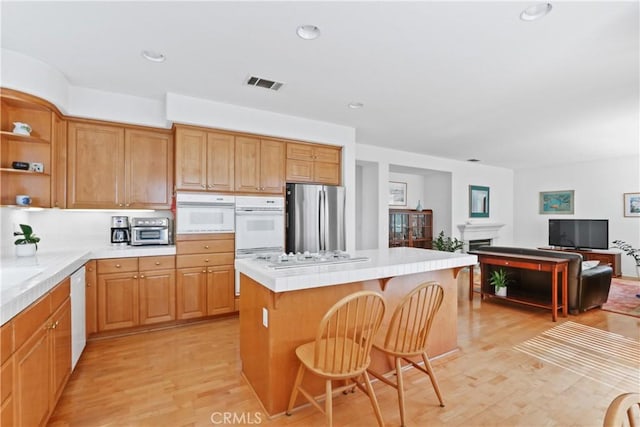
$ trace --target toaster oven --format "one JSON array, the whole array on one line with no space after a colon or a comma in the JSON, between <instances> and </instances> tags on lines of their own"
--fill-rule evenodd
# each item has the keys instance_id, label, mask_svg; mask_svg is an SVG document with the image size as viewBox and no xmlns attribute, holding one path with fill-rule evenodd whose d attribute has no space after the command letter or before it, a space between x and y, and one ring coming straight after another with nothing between
<instances>
[{"instance_id":1,"label":"toaster oven","mask_svg":"<svg viewBox=\"0 0 640 427\"><path fill-rule=\"evenodd\" d=\"M170 225L171 223L169 218L132 218L131 223L131 230L130 237L132 246L147 245L170 245L171 235Z\"/></svg>"}]
</instances>

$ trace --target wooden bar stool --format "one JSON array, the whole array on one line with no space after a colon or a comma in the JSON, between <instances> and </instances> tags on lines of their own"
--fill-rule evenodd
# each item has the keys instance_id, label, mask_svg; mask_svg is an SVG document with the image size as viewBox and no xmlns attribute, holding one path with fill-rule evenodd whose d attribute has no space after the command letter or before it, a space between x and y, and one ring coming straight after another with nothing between
<instances>
[{"instance_id":1,"label":"wooden bar stool","mask_svg":"<svg viewBox=\"0 0 640 427\"><path fill-rule=\"evenodd\" d=\"M640 427L640 393L635 393L632 392L619 395L611 402L606 412L602 427L623 427L627 426L632 427Z\"/></svg>"},{"instance_id":2,"label":"wooden bar stool","mask_svg":"<svg viewBox=\"0 0 640 427\"><path fill-rule=\"evenodd\" d=\"M392 381L380 373L369 370L367 371L383 382L396 388L398 393L399 405L402 426L405 426L405 406L404 387L402 373L402 359L429 376L441 406L444 404L436 378L428 358L426 347L430 329L434 318L442 303L444 292L442 287L436 282L427 282L418 286L401 300L394 312L385 336L377 336L373 346L392 358L395 366L396 381ZM409 358L421 356L424 363L424 368Z\"/></svg>"},{"instance_id":3,"label":"wooden bar stool","mask_svg":"<svg viewBox=\"0 0 640 427\"><path fill-rule=\"evenodd\" d=\"M327 311L319 325L315 341L301 345L295 350L300 363L286 413L290 415L299 392L316 408L326 414L327 424L332 427L332 395L357 386L369 396L379 425L383 426L382 415L366 370L370 363L370 352L374 337L381 323L385 309L384 299L379 293L371 291L360 291L343 298ZM307 370L313 374L325 379L325 407L320 406L317 400L302 385L304 375ZM336 380L347 384L334 388L331 383Z\"/></svg>"}]
</instances>

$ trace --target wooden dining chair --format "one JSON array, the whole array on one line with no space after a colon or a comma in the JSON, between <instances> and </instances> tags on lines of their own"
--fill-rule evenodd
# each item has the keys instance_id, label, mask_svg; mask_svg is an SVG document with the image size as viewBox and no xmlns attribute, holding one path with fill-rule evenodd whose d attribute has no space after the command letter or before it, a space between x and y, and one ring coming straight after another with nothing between
<instances>
[{"instance_id":1,"label":"wooden dining chair","mask_svg":"<svg viewBox=\"0 0 640 427\"><path fill-rule=\"evenodd\" d=\"M441 406L444 406L440 390L426 351L427 341L434 317L442 304L444 292L442 287L436 282L425 282L418 286L402 299L394 311L386 333L379 335L373 345L377 349L388 355L392 359L395 366L395 381L388 378L381 373L371 370L367 371L381 381L397 389L401 420L401 424L405 426L405 403L404 386L402 374L402 364L403 360L428 375L430 379ZM411 359L421 355L424 368Z\"/></svg>"},{"instance_id":2,"label":"wooden dining chair","mask_svg":"<svg viewBox=\"0 0 640 427\"><path fill-rule=\"evenodd\" d=\"M327 424L332 427L332 396L337 393L357 387L367 394L371 402L379 425L384 425L380 409L366 370L370 363L370 352L374 337L380 326L385 310L385 301L379 293L372 291L359 291L343 298L328 310L319 324L315 340L297 347L296 354L300 363L286 413L290 416L299 392L314 406L326 415ZM325 379L324 409L312 394L302 384L304 375L306 371ZM332 381L341 381L342 385L334 388Z\"/></svg>"},{"instance_id":3,"label":"wooden dining chair","mask_svg":"<svg viewBox=\"0 0 640 427\"><path fill-rule=\"evenodd\" d=\"M640 393L634 393L625 393L618 396L611 402L606 412L602 427L640 427Z\"/></svg>"}]
</instances>

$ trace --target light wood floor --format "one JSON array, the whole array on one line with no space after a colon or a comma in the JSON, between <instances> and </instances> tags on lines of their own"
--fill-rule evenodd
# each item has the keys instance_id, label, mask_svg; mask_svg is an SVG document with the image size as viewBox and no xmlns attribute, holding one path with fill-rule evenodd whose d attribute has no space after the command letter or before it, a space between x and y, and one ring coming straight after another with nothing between
<instances>
[{"instance_id":1,"label":"light wood floor","mask_svg":"<svg viewBox=\"0 0 640 427\"><path fill-rule=\"evenodd\" d=\"M93 341L88 344L50 421L51 426L200 426L223 425L324 426L324 416L312 407L302 408L289 417L284 416L268 419L241 374L238 343L239 323L237 316L190 326L132 336ZM520 306L480 301L477 295L472 303L467 300L465 276L459 277L459 351L434 361L433 366L439 381L446 407L440 408L427 377L413 369L405 373L409 426L601 426L606 406L621 391L513 350L513 346L529 339L567 319L560 317L558 323L551 322L549 311ZM367 396L357 393L334 398L334 425L339 426L369 426L376 424ZM568 320L639 339L640 319L599 310L592 310L577 316L569 316ZM399 425L396 390L377 382L374 386L387 426Z\"/></svg>"}]
</instances>

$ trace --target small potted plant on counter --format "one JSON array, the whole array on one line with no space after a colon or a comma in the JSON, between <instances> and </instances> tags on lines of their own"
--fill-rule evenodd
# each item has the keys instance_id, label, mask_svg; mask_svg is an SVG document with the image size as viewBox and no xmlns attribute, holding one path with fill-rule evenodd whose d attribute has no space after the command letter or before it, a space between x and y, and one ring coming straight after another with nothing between
<instances>
[{"instance_id":1,"label":"small potted plant on counter","mask_svg":"<svg viewBox=\"0 0 640 427\"><path fill-rule=\"evenodd\" d=\"M28 225L24 224L19 225L21 232L13 232L14 236L23 236L20 238L16 239L14 243L16 247L16 256L32 256L36 254L37 248L37 243L41 240L33 232L32 228Z\"/></svg>"},{"instance_id":2,"label":"small potted plant on counter","mask_svg":"<svg viewBox=\"0 0 640 427\"><path fill-rule=\"evenodd\" d=\"M491 271L489 279L489 283L495 287L495 295L500 296L506 297L507 295L508 274L506 270L499 268L501 269Z\"/></svg>"},{"instance_id":3,"label":"small potted plant on counter","mask_svg":"<svg viewBox=\"0 0 640 427\"><path fill-rule=\"evenodd\" d=\"M463 248L464 243L456 238L446 237L444 235L444 231L441 231L436 239L433 240L432 245L433 249L441 251L454 252Z\"/></svg>"}]
</instances>

